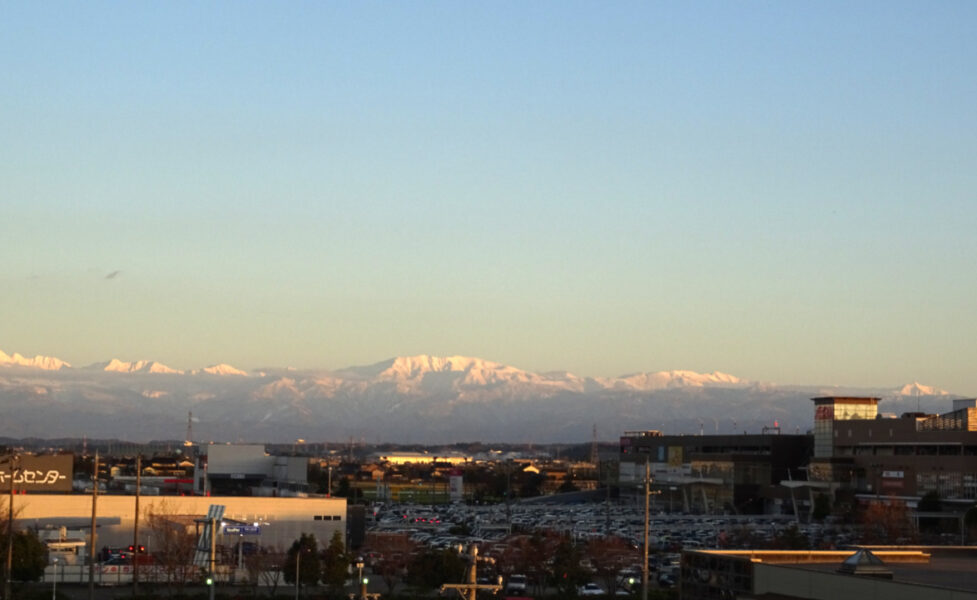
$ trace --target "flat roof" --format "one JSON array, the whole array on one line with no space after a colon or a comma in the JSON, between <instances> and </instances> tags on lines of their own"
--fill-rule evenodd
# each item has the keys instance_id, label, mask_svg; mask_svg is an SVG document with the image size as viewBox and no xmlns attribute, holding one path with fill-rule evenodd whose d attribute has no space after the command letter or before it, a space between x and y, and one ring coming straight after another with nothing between
<instances>
[{"instance_id":1,"label":"flat roof","mask_svg":"<svg viewBox=\"0 0 977 600\"><path fill-rule=\"evenodd\" d=\"M893 572L893 582L908 584L960 590L977 594L977 546L942 547L938 546L890 547L866 546ZM795 568L826 573L836 573L843 561L861 548L852 548L847 550L817 551L756 550L694 550L688 552L721 555L745 559L755 562L787 568ZM926 597L923 591L919 597Z\"/></svg>"},{"instance_id":2,"label":"flat roof","mask_svg":"<svg viewBox=\"0 0 977 600\"><path fill-rule=\"evenodd\" d=\"M813 402L821 404L833 403L860 404L876 404L880 401L880 397L848 396L827 396L825 397L816 397L811 399Z\"/></svg>"},{"instance_id":3,"label":"flat roof","mask_svg":"<svg viewBox=\"0 0 977 600\"><path fill-rule=\"evenodd\" d=\"M929 563L919 563L897 562L885 559L884 553L880 557L893 574L893 582L962 590L977 594L977 560L972 556L931 556ZM788 566L823 572L835 572L841 563L808 563Z\"/></svg>"}]
</instances>

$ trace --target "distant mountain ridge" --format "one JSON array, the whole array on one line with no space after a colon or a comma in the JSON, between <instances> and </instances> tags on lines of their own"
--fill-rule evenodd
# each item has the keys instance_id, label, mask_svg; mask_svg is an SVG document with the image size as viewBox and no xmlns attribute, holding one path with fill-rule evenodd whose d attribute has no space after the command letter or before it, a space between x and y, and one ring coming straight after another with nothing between
<instances>
[{"instance_id":1,"label":"distant mountain ridge","mask_svg":"<svg viewBox=\"0 0 977 600\"><path fill-rule=\"evenodd\" d=\"M240 441L344 440L353 437L409 443L437 443L449 441L556 442L589 440L595 424L606 440L626 430L657 429L672 433L757 432L776 421L785 432L804 432L812 427L811 397L835 394L873 395L884 398L880 411L894 412L914 410L917 403L925 410L946 412L950 393L916 383L892 389L790 386L751 381L719 371L705 374L682 370L635 373L618 377L586 377L560 371L537 373L475 357L414 355L336 370L267 369L249 374L224 363L184 372L150 360L128 362L115 359L78 369L52 357L27 358L0 353L0 409L7 418L0 422L0 435L45 437L76 436L128 437L133 440L181 438L189 411L196 418L193 430L205 440Z\"/></svg>"},{"instance_id":2,"label":"distant mountain ridge","mask_svg":"<svg viewBox=\"0 0 977 600\"><path fill-rule=\"evenodd\" d=\"M87 369L96 370L100 370L108 372L129 373L177 374L183 374L184 372L155 361L141 360L140 361L128 362L113 358L109 362L95 363L86 367Z\"/></svg>"},{"instance_id":3,"label":"distant mountain ridge","mask_svg":"<svg viewBox=\"0 0 977 600\"><path fill-rule=\"evenodd\" d=\"M52 357L37 355L32 358L25 357L16 352L12 355L8 355L0 349L0 366L15 366L47 370L58 370L71 367L71 365L65 361Z\"/></svg>"}]
</instances>

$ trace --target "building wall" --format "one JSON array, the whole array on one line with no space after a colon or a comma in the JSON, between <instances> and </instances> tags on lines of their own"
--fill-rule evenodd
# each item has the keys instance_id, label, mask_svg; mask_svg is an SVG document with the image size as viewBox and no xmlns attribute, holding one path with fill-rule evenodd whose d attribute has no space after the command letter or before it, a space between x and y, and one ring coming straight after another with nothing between
<instances>
[{"instance_id":1,"label":"building wall","mask_svg":"<svg viewBox=\"0 0 977 600\"><path fill-rule=\"evenodd\" d=\"M205 447L207 458L207 469L209 474L262 474L271 475L271 468L275 458L266 454L264 445L221 445L213 444Z\"/></svg>"},{"instance_id":2,"label":"building wall","mask_svg":"<svg viewBox=\"0 0 977 600\"><path fill-rule=\"evenodd\" d=\"M732 507L738 511L761 513L767 509L760 498L775 493L773 489L782 480L801 477L801 470L810 460L813 440L810 435L704 435L673 436L656 434L622 437L619 481L621 485L639 485L644 479L644 462L648 459L654 487L667 487L683 481L686 489L682 500L690 502L686 509L711 510ZM689 478L706 478L708 485L689 485Z\"/></svg>"},{"instance_id":3,"label":"building wall","mask_svg":"<svg viewBox=\"0 0 977 600\"><path fill-rule=\"evenodd\" d=\"M939 429L921 426L943 419L939 417L920 419L911 416L895 419L876 419L835 423L834 457L850 459L857 488L859 492L901 496L921 496L932 491L937 492L942 499L977 500L977 432L962 429Z\"/></svg>"},{"instance_id":4,"label":"building wall","mask_svg":"<svg viewBox=\"0 0 977 600\"><path fill-rule=\"evenodd\" d=\"M821 458L832 456L834 441L837 435L835 427L837 421L842 421L868 419L875 419L878 414L878 406L879 398L871 397L820 397L812 399L815 405L814 420L814 456Z\"/></svg>"},{"instance_id":5,"label":"building wall","mask_svg":"<svg viewBox=\"0 0 977 600\"><path fill-rule=\"evenodd\" d=\"M205 516L211 504L225 505L224 517L249 524L260 523L261 536L248 536L249 541L255 541L264 546L288 546L303 533L313 533L321 544L328 542L336 530L345 537L346 511L346 498L280 498L246 497L156 496L142 496L140 500L141 525L146 514L154 512L172 515L184 515ZM92 497L87 495L20 495L15 498L15 510L19 511L16 521L19 527L50 528L65 526L71 531L81 531L87 537L92 511ZM109 546L127 546L132 543L135 508L135 496L105 495L97 498L98 525L96 547ZM142 525L140 529L140 541L151 548L151 540L143 537L151 535Z\"/></svg>"}]
</instances>

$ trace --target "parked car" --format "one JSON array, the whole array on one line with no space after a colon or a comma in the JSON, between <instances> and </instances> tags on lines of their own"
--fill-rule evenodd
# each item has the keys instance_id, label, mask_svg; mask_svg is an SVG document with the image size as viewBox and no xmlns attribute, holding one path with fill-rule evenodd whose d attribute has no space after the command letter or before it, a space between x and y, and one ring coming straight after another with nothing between
<instances>
[{"instance_id":1,"label":"parked car","mask_svg":"<svg viewBox=\"0 0 977 600\"><path fill-rule=\"evenodd\" d=\"M527 579L525 574L513 574L510 575L506 585L506 589L507 593L512 592L525 592L527 589Z\"/></svg>"},{"instance_id":2,"label":"parked car","mask_svg":"<svg viewBox=\"0 0 977 600\"><path fill-rule=\"evenodd\" d=\"M595 583L588 583L584 585L577 588L578 595L583 596L601 596L606 595L606 591L597 584Z\"/></svg>"}]
</instances>

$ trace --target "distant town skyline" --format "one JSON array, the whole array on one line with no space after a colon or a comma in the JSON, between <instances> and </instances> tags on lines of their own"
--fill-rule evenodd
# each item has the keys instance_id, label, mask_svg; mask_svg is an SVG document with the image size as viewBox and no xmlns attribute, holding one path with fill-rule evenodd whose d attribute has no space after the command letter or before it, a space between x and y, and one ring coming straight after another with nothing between
<instances>
[{"instance_id":1,"label":"distant town skyline","mask_svg":"<svg viewBox=\"0 0 977 600\"><path fill-rule=\"evenodd\" d=\"M5 93L0 96L0 351L61 357L77 366L110 359L155 360L183 370L223 362L245 369L278 366L335 369L416 354L474 356L536 372L560 369L591 377L681 369L789 384L894 386L916 381L962 395L977 395L973 357L977 287L977 81L973 76L977 6L972 3L694 3L677 5L557 3L249 4L166 5L51 2L8 5L0 22L0 57Z\"/></svg>"}]
</instances>

